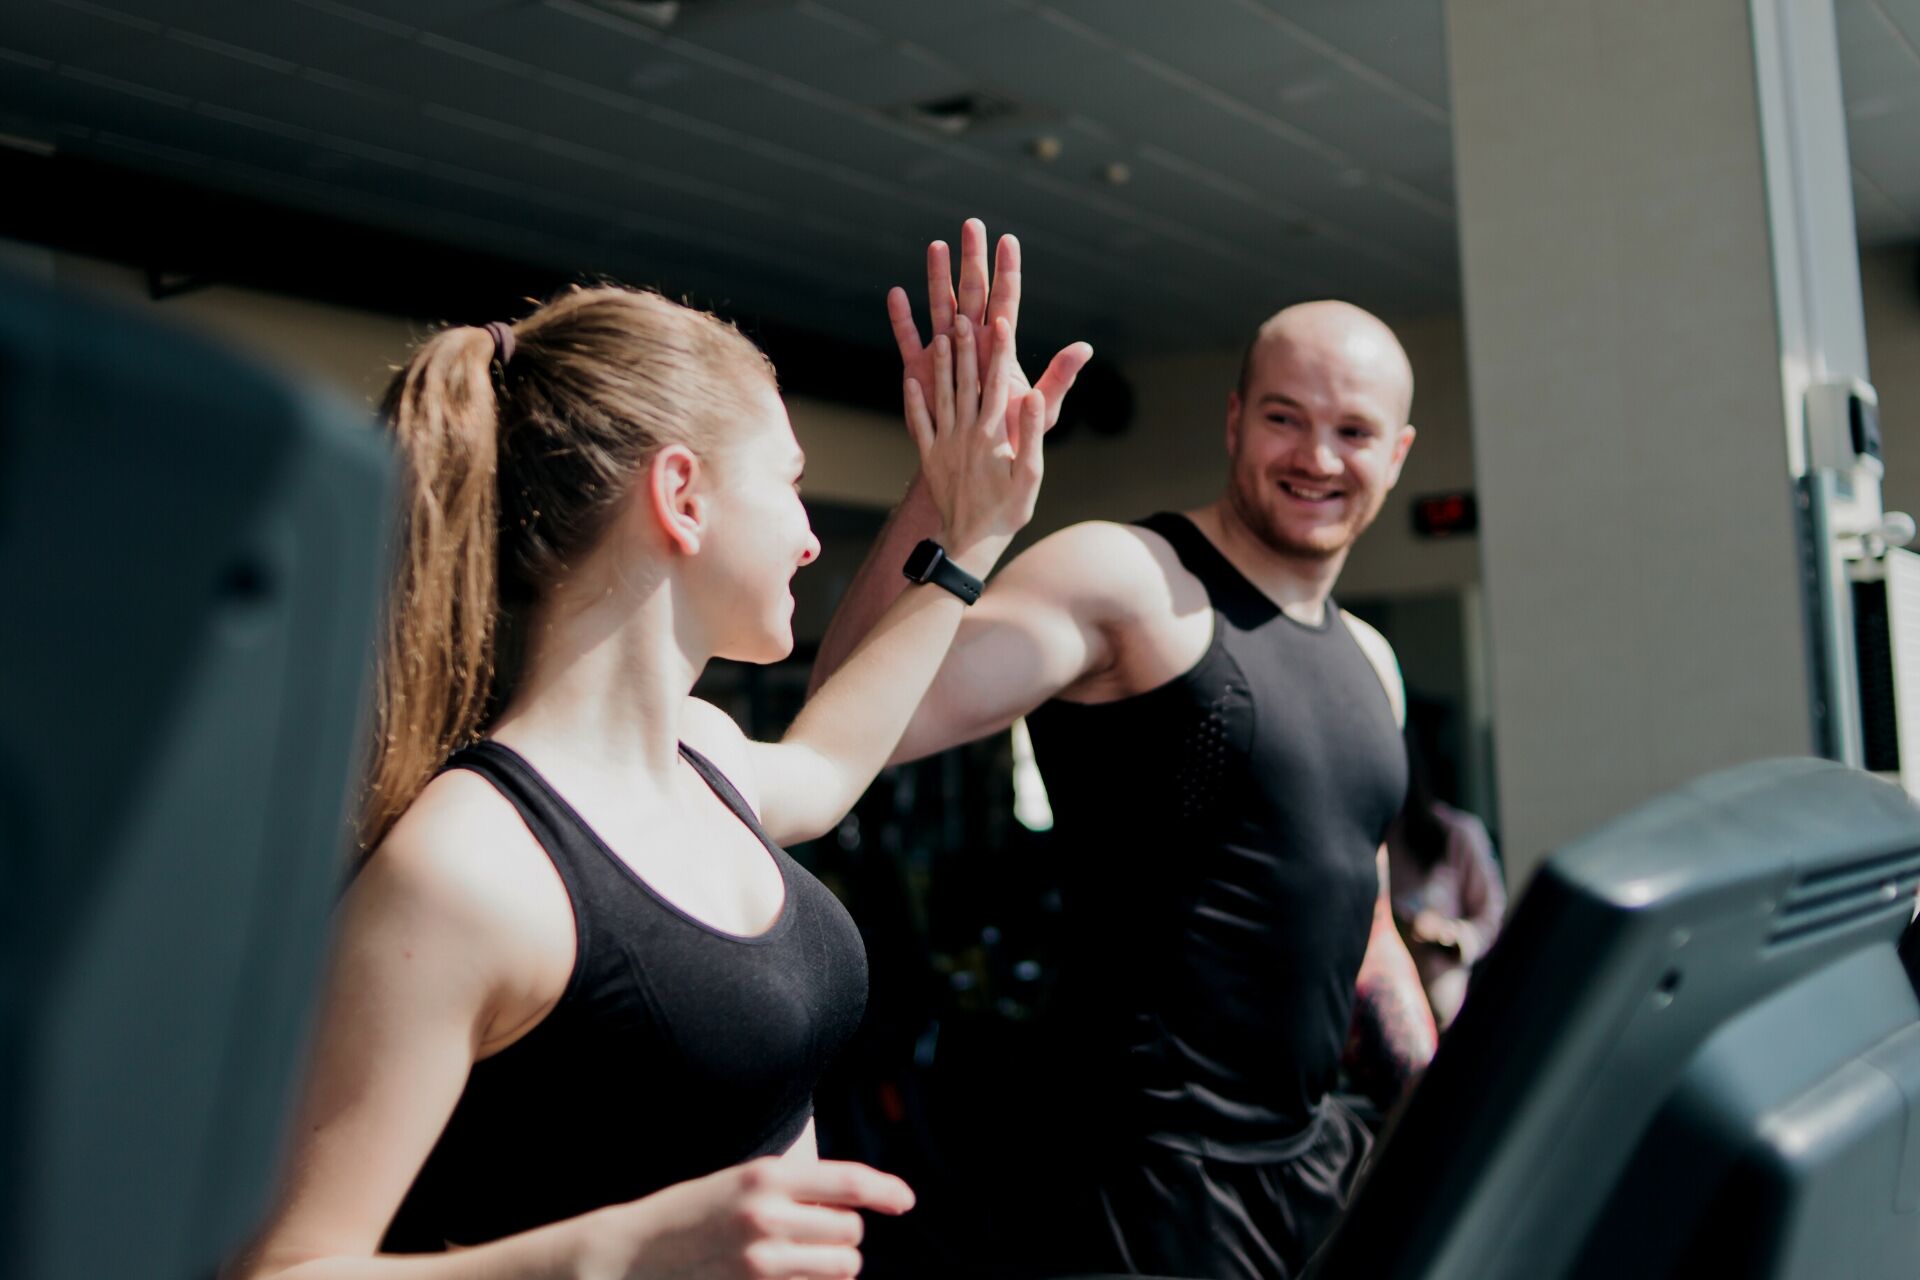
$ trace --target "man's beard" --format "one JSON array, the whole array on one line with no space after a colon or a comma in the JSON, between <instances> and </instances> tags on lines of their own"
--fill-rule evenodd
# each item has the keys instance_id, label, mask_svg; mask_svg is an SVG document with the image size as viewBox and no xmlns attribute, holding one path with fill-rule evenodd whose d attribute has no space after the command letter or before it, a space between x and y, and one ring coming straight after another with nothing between
<instances>
[{"instance_id":1,"label":"man's beard","mask_svg":"<svg viewBox=\"0 0 1920 1280\"><path fill-rule=\"evenodd\" d=\"M1339 527L1344 535L1335 546L1292 539L1273 525L1257 494L1270 482L1258 476L1248 482L1236 465L1228 491L1230 504L1240 523L1269 549L1285 558L1315 562L1323 562L1345 554L1371 523L1377 511Z\"/></svg>"}]
</instances>

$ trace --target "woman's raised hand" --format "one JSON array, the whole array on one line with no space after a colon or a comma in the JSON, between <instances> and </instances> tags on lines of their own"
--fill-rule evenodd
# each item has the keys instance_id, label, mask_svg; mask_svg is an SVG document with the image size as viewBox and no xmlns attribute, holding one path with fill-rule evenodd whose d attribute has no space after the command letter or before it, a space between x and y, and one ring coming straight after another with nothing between
<instances>
[{"instance_id":1,"label":"woman's raised hand","mask_svg":"<svg viewBox=\"0 0 1920 1280\"><path fill-rule=\"evenodd\" d=\"M979 333L1004 320L1010 330L1017 330L1022 282L1020 242L1012 235L1003 235L998 242L991 275L988 268L987 231L982 221L974 217L964 222L960 239L960 282L955 293L949 245L934 240L927 249L927 304L931 338L956 336L956 322L963 318ZM907 291L896 286L886 296L889 321L901 356L904 375L925 385L931 381L936 342L922 343ZM1065 397L1094 352L1086 342L1074 342L1057 352L1032 388L1042 393L1042 428L1049 431L1058 420ZM1030 388L1016 356L1009 365L1015 399ZM975 345L983 377L989 353L984 343Z\"/></svg>"},{"instance_id":2,"label":"woman's raised hand","mask_svg":"<svg viewBox=\"0 0 1920 1280\"><path fill-rule=\"evenodd\" d=\"M904 384L908 425L920 454L922 479L942 518L947 552L958 560L967 550L993 543L993 557L1032 517L1043 473L1044 398L1036 391L1016 392L1011 377L1013 334L1005 319L993 320L984 378L976 354L977 330L965 316L955 318L952 340L943 335L934 340L930 388L911 376Z\"/></svg>"}]
</instances>

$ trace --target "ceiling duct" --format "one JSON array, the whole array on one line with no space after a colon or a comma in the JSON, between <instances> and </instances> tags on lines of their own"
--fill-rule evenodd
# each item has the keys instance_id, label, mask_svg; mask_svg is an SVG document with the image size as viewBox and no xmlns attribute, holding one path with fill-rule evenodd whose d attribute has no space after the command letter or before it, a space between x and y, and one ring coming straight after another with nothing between
<instances>
[{"instance_id":1,"label":"ceiling duct","mask_svg":"<svg viewBox=\"0 0 1920 1280\"><path fill-rule=\"evenodd\" d=\"M894 110L896 116L920 128L949 137L956 137L981 128L1004 124L1022 116L1022 108L1010 100L977 93L964 93L908 104Z\"/></svg>"}]
</instances>

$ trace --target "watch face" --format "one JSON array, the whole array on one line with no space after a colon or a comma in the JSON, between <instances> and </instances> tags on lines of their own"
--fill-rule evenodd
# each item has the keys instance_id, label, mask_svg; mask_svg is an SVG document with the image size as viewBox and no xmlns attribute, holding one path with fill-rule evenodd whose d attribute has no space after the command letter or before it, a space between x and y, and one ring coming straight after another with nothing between
<instances>
[{"instance_id":1,"label":"watch face","mask_svg":"<svg viewBox=\"0 0 1920 1280\"><path fill-rule=\"evenodd\" d=\"M941 557L941 550L935 541L928 539L917 544L910 554L903 570L906 576L917 582L925 582Z\"/></svg>"}]
</instances>

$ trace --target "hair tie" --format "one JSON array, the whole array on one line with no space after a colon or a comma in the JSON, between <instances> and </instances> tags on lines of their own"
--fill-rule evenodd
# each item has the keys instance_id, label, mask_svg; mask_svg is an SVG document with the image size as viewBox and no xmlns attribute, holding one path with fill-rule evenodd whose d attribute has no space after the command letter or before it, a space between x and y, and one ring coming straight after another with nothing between
<instances>
[{"instance_id":1,"label":"hair tie","mask_svg":"<svg viewBox=\"0 0 1920 1280\"><path fill-rule=\"evenodd\" d=\"M495 321L482 326L491 337L494 345L494 358L504 370L511 360L515 350L515 338L512 328L508 323Z\"/></svg>"}]
</instances>

